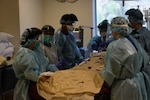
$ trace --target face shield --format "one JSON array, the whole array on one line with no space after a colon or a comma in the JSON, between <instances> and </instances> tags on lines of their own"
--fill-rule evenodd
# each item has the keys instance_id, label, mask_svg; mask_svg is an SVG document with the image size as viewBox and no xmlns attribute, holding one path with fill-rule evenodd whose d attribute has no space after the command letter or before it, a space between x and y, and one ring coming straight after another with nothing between
<instances>
[{"instance_id":1,"label":"face shield","mask_svg":"<svg viewBox=\"0 0 150 100\"><path fill-rule=\"evenodd\" d=\"M44 43L49 43L54 41L54 36L52 35L44 35L43 34L42 39Z\"/></svg>"},{"instance_id":2,"label":"face shield","mask_svg":"<svg viewBox=\"0 0 150 100\"><path fill-rule=\"evenodd\" d=\"M36 28L29 28L31 29L26 29L22 35L21 44L22 46L27 48L34 49L38 48L39 46L39 40L38 39L40 34L42 34L42 31L40 29Z\"/></svg>"},{"instance_id":3,"label":"face shield","mask_svg":"<svg viewBox=\"0 0 150 100\"><path fill-rule=\"evenodd\" d=\"M102 41L106 41L107 33L107 31L104 31L100 32L100 33Z\"/></svg>"},{"instance_id":4,"label":"face shield","mask_svg":"<svg viewBox=\"0 0 150 100\"><path fill-rule=\"evenodd\" d=\"M105 41L109 39L110 38L112 38L108 35L110 35L110 28L109 23L106 29L99 29L99 34L101 37L102 41Z\"/></svg>"},{"instance_id":5,"label":"face shield","mask_svg":"<svg viewBox=\"0 0 150 100\"><path fill-rule=\"evenodd\" d=\"M99 26L97 26L99 30L99 34L101 37L102 41L105 41L108 35L108 26L109 24L107 19L104 20L97 25Z\"/></svg>"},{"instance_id":6,"label":"face shield","mask_svg":"<svg viewBox=\"0 0 150 100\"><path fill-rule=\"evenodd\" d=\"M42 34L39 39L42 43L51 43L49 42L53 43L54 41L54 32L53 32L49 30L43 30Z\"/></svg>"},{"instance_id":7,"label":"face shield","mask_svg":"<svg viewBox=\"0 0 150 100\"><path fill-rule=\"evenodd\" d=\"M73 24L73 30L77 29L76 28L77 22L76 20Z\"/></svg>"},{"instance_id":8,"label":"face shield","mask_svg":"<svg viewBox=\"0 0 150 100\"><path fill-rule=\"evenodd\" d=\"M65 23L65 24L67 28L68 31L72 31L75 30L77 21L70 21L70 20Z\"/></svg>"},{"instance_id":9,"label":"face shield","mask_svg":"<svg viewBox=\"0 0 150 100\"><path fill-rule=\"evenodd\" d=\"M75 30L76 26L76 21L72 23L66 23L67 29L68 31L72 31Z\"/></svg>"},{"instance_id":10,"label":"face shield","mask_svg":"<svg viewBox=\"0 0 150 100\"><path fill-rule=\"evenodd\" d=\"M68 32L69 31L73 31L74 30L73 25L66 25L67 27Z\"/></svg>"},{"instance_id":11,"label":"face shield","mask_svg":"<svg viewBox=\"0 0 150 100\"><path fill-rule=\"evenodd\" d=\"M27 42L23 45L22 46L27 48L32 49L30 50L37 49L40 45L40 44L39 40L32 39L28 39L28 41L25 41Z\"/></svg>"}]
</instances>

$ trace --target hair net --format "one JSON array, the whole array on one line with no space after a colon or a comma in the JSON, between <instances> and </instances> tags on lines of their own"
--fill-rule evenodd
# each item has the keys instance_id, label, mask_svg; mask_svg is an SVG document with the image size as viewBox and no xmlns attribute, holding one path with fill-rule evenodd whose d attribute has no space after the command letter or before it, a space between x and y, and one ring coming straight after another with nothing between
<instances>
[{"instance_id":1,"label":"hair net","mask_svg":"<svg viewBox=\"0 0 150 100\"><path fill-rule=\"evenodd\" d=\"M29 40L33 40L37 38L41 33L42 35L42 31L40 29L36 28L31 28L27 29L23 32L21 40L21 45L23 45Z\"/></svg>"},{"instance_id":2,"label":"hair net","mask_svg":"<svg viewBox=\"0 0 150 100\"><path fill-rule=\"evenodd\" d=\"M128 16L129 21L131 21L135 23L139 23L143 24L143 16L142 12L138 9L130 8L132 9L127 10L125 13L125 15L129 15Z\"/></svg>"},{"instance_id":3,"label":"hair net","mask_svg":"<svg viewBox=\"0 0 150 100\"><path fill-rule=\"evenodd\" d=\"M99 23L98 27L100 30L107 31L108 23L109 25L108 20L104 20L100 23Z\"/></svg>"},{"instance_id":4,"label":"hair net","mask_svg":"<svg viewBox=\"0 0 150 100\"><path fill-rule=\"evenodd\" d=\"M129 30L128 29L128 21L123 17L116 17L112 19L111 24L111 31L114 32L115 32L121 35L122 36L126 36L127 35Z\"/></svg>"}]
</instances>

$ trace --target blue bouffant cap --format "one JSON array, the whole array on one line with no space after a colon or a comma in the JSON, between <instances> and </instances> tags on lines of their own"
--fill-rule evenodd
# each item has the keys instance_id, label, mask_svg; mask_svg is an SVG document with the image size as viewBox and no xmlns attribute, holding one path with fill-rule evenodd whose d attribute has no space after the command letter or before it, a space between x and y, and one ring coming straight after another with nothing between
<instances>
[{"instance_id":1,"label":"blue bouffant cap","mask_svg":"<svg viewBox=\"0 0 150 100\"><path fill-rule=\"evenodd\" d=\"M128 35L128 30L129 32L128 27L128 21L123 17L117 16L119 17L114 17L111 22L111 31L114 32L115 32L121 35L121 36L125 36Z\"/></svg>"}]
</instances>

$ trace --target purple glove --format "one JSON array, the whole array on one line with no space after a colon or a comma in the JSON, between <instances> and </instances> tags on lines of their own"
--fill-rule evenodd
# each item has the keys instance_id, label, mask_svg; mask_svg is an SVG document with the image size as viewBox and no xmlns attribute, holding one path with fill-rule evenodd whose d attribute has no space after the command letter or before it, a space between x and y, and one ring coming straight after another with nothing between
<instances>
[{"instance_id":1,"label":"purple glove","mask_svg":"<svg viewBox=\"0 0 150 100\"><path fill-rule=\"evenodd\" d=\"M54 65L59 69L62 69L65 64L66 64L66 60L64 59L63 59L59 61Z\"/></svg>"},{"instance_id":2,"label":"purple glove","mask_svg":"<svg viewBox=\"0 0 150 100\"><path fill-rule=\"evenodd\" d=\"M94 50L98 51L98 46L95 44L92 45L92 50Z\"/></svg>"},{"instance_id":3,"label":"purple glove","mask_svg":"<svg viewBox=\"0 0 150 100\"><path fill-rule=\"evenodd\" d=\"M106 42L102 42L100 45L101 48L107 47L108 43Z\"/></svg>"},{"instance_id":4,"label":"purple glove","mask_svg":"<svg viewBox=\"0 0 150 100\"><path fill-rule=\"evenodd\" d=\"M85 60L83 59L81 59L76 63L79 64Z\"/></svg>"},{"instance_id":5,"label":"purple glove","mask_svg":"<svg viewBox=\"0 0 150 100\"><path fill-rule=\"evenodd\" d=\"M106 51L107 45L108 47L109 42L103 41L105 42L103 42L100 44L99 51Z\"/></svg>"}]
</instances>

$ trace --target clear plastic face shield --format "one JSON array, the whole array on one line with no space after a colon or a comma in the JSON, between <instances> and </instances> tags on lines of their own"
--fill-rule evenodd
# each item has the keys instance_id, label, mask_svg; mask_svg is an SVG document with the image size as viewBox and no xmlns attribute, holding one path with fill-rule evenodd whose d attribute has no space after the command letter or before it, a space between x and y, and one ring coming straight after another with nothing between
<instances>
[{"instance_id":1,"label":"clear plastic face shield","mask_svg":"<svg viewBox=\"0 0 150 100\"><path fill-rule=\"evenodd\" d=\"M77 22L76 20L73 24L73 28L75 28L73 30L77 29L76 28Z\"/></svg>"},{"instance_id":2,"label":"clear plastic face shield","mask_svg":"<svg viewBox=\"0 0 150 100\"><path fill-rule=\"evenodd\" d=\"M100 31L101 38L102 37L106 37L107 33L107 29L106 31Z\"/></svg>"},{"instance_id":3,"label":"clear plastic face shield","mask_svg":"<svg viewBox=\"0 0 150 100\"><path fill-rule=\"evenodd\" d=\"M44 30L41 35L39 37L40 43L41 41L43 45L42 48L44 50L46 48L43 46L49 44L54 43L54 35L51 35L45 34Z\"/></svg>"},{"instance_id":4,"label":"clear plastic face shield","mask_svg":"<svg viewBox=\"0 0 150 100\"><path fill-rule=\"evenodd\" d=\"M99 29L99 33L101 37L102 40L105 41L109 39L110 37L111 39L110 34L110 25L108 23L107 29Z\"/></svg>"},{"instance_id":5,"label":"clear plastic face shield","mask_svg":"<svg viewBox=\"0 0 150 100\"><path fill-rule=\"evenodd\" d=\"M75 23L68 23L66 24L68 31L74 31L75 30L77 21L73 22Z\"/></svg>"},{"instance_id":6,"label":"clear plastic face shield","mask_svg":"<svg viewBox=\"0 0 150 100\"><path fill-rule=\"evenodd\" d=\"M54 36L52 35L42 35L42 39L44 43L48 43L52 42L52 44L54 40Z\"/></svg>"},{"instance_id":7,"label":"clear plastic face shield","mask_svg":"<svg viewBox=\"0 0 150 100\"><path fill-rule=\"evenodd\" d=\"M50 34L52 33L48 30L44 31L43 30L42 34L39 39L42 43L51 43L49 42L53 43L54 41L54 34Z\"/></svg>"}]
</instances>

